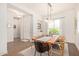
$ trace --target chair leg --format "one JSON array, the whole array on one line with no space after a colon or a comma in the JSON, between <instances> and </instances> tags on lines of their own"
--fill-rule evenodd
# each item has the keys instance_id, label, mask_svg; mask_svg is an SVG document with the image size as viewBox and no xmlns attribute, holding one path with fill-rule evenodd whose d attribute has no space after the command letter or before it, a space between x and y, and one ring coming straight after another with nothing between
<instances>
[{"instance_id":1,"label":"chair leg","mask_svg":"<svg viewBox=\"0 0 79 59\"><path fill-rule=\"evenodd\" d=\"M34 56L36 56L36 48L35 51Z\"/></svg>"},{"instance_id":2,"label":"chair leg","mask_svg":"<svg viewBox=\"0 0 79 59\"><path fill-rule=\"evenodd\" d=\"M49 55L49 50L48 52L48 57Z\"/></svg>"},{"instance_id":3,"label":"chair leg","mask_svg":"<svg viewBox=\"0 0 79 59\"><path fill-rule=\"evenodd\" d=\"M32 46L32 41L31 44L31 49L33 45Z\"/></svg>"},{"instance_id":4,"label":"chair leg","mask_svg":"<svg viewBox=\"0 0 79 59\"><path fill-rule=\"evenodd\" d=\"M40 56L42 56L42 53L40 53Z\"/></svg>"}]
</instances>

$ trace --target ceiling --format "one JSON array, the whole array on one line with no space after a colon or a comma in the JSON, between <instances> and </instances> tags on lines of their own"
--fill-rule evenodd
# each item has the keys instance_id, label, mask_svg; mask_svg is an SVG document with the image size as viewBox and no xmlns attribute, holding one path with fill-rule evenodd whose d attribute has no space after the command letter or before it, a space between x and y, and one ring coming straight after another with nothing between
<instances>
[{"instance_id":1,"label":"ceiling","mask_svg":"<svg viewBox=\"0 0 79 59\"><path fill-rule=\"evenodd\" d=\"M40 15L47 15L49 11L49 8L47 3L25 3L27 4L22 4L25 6L30 9L36 13ZM76 4L74 3L54 3L53 5L52 3L51 13L56 13L64 11L68 9L74 8Z\"/></svg>"},{"instance_id":2,"label":"ceiling","mask_svg":"<svg viewBox=\"0 0 79 59\"><path fill-rule=\"evenodd\" d=\"M47 15L49 12L49 8L48 3L19 3L26 8L30 9L31 10L37 14L43 16ZM76 4L74 3L52 3L51 6L52 4L51 13L55 13L53 14L57 13L68 10L69 9L74 8Z\"/></svg>"}]
</instances>

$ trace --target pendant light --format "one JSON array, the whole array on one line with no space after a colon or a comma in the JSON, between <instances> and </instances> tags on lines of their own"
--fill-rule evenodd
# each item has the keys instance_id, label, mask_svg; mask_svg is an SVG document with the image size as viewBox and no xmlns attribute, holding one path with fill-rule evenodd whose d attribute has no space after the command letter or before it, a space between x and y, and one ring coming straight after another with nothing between
<instances>
[{"instance_id":1,"label":"pendant light","mask_svg":"<svg viewBox=\"0 0 79 59\"><path fill-rule=\"evenodd\" d=\"M48 3L49 10L48 13L49 13L48 16L48 20L51 20L51 10L52 6L51 3Z\"/></svg>"}]
</instances>

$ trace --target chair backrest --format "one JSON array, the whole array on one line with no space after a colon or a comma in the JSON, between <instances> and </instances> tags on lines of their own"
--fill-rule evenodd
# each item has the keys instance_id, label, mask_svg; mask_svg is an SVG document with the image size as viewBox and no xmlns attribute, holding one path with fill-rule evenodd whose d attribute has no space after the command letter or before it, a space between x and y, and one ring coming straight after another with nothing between
<instances>
[{"instance_id":1,"label":"chair backrest","mask_svg":"<svg viewBox=\"0 0 79 59\"><path fill-rule=\"evenodd\" d=\"M65 44L60 40L58 40L54 43L56 44L53 44L52 48L56 49L60 49L65 47L63 45Z\"/></svg>"},{"instance_id":2,"label":"chair backrest","mask_svg":"<svg viewBox=\"0 0 79 59\"><path fill-rule=\"evenodd\" d=\"M56 49L60 49L59 45L57 44L53 44L52 48Z\"/></svg>"},{"instance_id":3,"label":"chair backrest","mask_svg":"<svg viewBox=\"0 0 79 59\"><path fill-rule=\"evenodd\" d=\"M43 42L37 41L35 41L34 44L35 44L35 48L38 52L42 53L49 50L49 46L48 45L44 45Z\"/></svg>"}]
</instances>

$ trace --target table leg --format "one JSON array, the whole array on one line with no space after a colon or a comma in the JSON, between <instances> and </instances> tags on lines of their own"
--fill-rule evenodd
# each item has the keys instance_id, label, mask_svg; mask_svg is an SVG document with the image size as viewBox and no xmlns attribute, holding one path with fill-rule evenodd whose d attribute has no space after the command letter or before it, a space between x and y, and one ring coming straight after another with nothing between
<instances>
[{"instance_id":1,"label":"table leg","mask_svg":"<svg viewBox=\"0 0 79 59\"><path fill-rule=\"evenodd\" d=\"M51 56L52 48L51 44L49 44L49 47L48 56Z\"/></svg>"}]
</instances>

